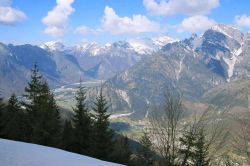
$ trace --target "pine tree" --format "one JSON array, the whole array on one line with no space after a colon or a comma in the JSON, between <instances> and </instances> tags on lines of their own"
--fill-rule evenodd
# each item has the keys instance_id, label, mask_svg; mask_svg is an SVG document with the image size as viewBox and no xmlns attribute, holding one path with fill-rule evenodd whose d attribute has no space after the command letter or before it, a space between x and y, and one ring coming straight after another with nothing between
<instances>
[{"instance_id":1,"label":"pine tree","mask_svg":"<svg viewBox=\"0 0 250 166\"><path fill-rule=\"evenodd\" d=\"M28 114L29 122L29 126L26 131L30 133L29 139L29 142L33 142L35 143L37 142L34 142L33 133L34 128L36 128L37 121L39 116L39 110L41 106L40 101L42 90L42 77L39 73L37 64L35 64L33 68L32 70L31 68L31 79L28 83L28 84L25 88L25 93L23 96L26 100L26 102L22 102L22 104L25 108L25 109Z\"/></svg>"},{"instance_id":2,"label":"pine tree","mask_svg":"<svg viewBox=\"0 0 250 166\"><path fill-rule=\"evenodd\" d=\"M200 129L200 130L197 137L197 141L196 141L194 146L195 148L195 152L193 160L195 166L208 166L209 164L209 160L207 159L208 155L208 149L206 144L205 137L203 129Z\"/></svg>"},{"instance_id":3,"label":"pine tree","mask_svg":"<svg viewBox=\"0 0 250 166\"><path fill-rule=\"evenodd\" d=\"M21 108L21 105L17 98L15 94L13 94L10 98L6 107L6 109L4 113L3 114L3 119L2 124L3 128L2 133L1 133L3 137L9 139L22 141L26 141L29 133L27 133L27 127L28 123L27 116L23 111Z\"/></svg>"},{"instance_id":4,"label":"pine tree","mask_svg":"<svg viewBox=\"0 0 250 166\"><path fill-rule=\"evenodd\" d=\"M44 116L44 120L41 126L45 131L44 133L47 133L45 134L44 143L47 145L54 146L58 146L59 141L61 136L62 127L61 124L61 120L59 110L59 108L56 103L53 92L50 91L48 85L45 81L43 85L44 93L42 105L42 109Z\"/></svg>"},{"instance_id":5,"label":"pine tree","mask_svg":"<svg viewBox=\"0 0 250 166\"><path fill-rule=\"evenodd\" d=\"M39 100L41 92L42 92L43 79L39 72L37 64L35 64L33 68L32 70L31 68L31 79L29 83L28 81L28 85L25 88L25 90L26 94L22 95L31 103L24 105L29 109L34 109L35 106ZM31 110L33 111L35 110Z\"/></svg>"},{"instance_id":6,"label":"pine tree","mask_svg":"<svg viewBox=\"0 0 250 166\"><path fill-rule=\"evenodd\" d=\"M192 159L193 160L195 153L194 155L195 141L197 140L196 136L197 137L196 133L192 129L183 132L185 133L180 137L180 141L181 149L180 147L179 152L180 164L182 166L191 165L193 164L189 163Z\"/></svg>"},{"instance_id":7,"label":"pine tree","mask_svg":"<svg viewBox=\"0 0 250 166\"><path fill-rule=\"evenodd\" d=\"M141 137L139 141L141 145L141 147L139 149L138 154L139 152L139 157L141 161L144 164L142 165L148 166L152 165L154 160L153 157L154 157L152 151L152 145L153 145L150 139L147 134L147 133L144 132L142 137Z\"/></svg>"},{"instance_id":8,"label":"pine tree","mask_svg":"<svg viewBox=\"0 0 250 166\"><path fill-rule=\"evenodd\" d=\"M29 115L30 124L31 142L44 145L51 146L57 146L61 130L60 118L58 106L56 104L53 93L51 92L47 83L38 72L37 64L35 65L31 75L31 79L28 85L25 89L25 94L24 96L28 101L24 103L24 107L25 107Z\"/></svg>"},{"instance_id":9,"label":"pine tree","mask_svg":"<svg viewBox=\"0 0 250 166\"><path fill-rule=\"evenodd\" d=\"M128 137L126 136L120 136L115 142L113 151L111 155L112 161L118 163L128 165L131 153Z\"/></svg>"},{"instance_id":10,"label":"pine tree","mask_svg":"<svg viewBox=\"0 0 250 166\"><path fill-rule=\"evenodd\" d=\"M4 101L3 103L3 98L0 97L0 113L1 113L5 106ZM1 93L0 95L1 97Z\"/></svg>"},{"instance_id":11,"label":"pine tree","mask_svg":"<svg viewBox=\"0 0 250 166\"><path fill-rule=\"evenodd\" d=\"M80 81L80 85L76 94L75 98L77 102L76 106L77 107L73 109L75 113L74 118L73 116L74 128L74 152L75 152L87 155L90 154L90 141L91 143L90 137L92 125L92 122L90 113L86 105L86 93L85 89L82 85L82 81Z\"/></svg>"},{"instance_id":12,"label":"pine tree","mask_svg":"<svg viewBox=\"0 0 250 166\"><path fill-rule=\"evenodd\" d=\"M73 151L74 132L73 127L70 120L65 120L62 134L61 145L62 149L69 151Z\"/></svg>"},{"instance_id":13,"label":"pine tree","mask_svg":"<svg viewBox=\"0 0 250 166\"><path fill-rule=\"evenodd\" d=\"M94 142L93 147L93 155L97 158L105 160L109 160L111 154L113 150L113 129L112 131L109 127L110 121L109 123L109 118L110 114L107 113L109 106L108 108L108 103L103 94L102 89L101 89L100 93L97 97L93 107L94 115L95 123L94 121L93 132L93 138Z\"/></svg>"}]
</instances>

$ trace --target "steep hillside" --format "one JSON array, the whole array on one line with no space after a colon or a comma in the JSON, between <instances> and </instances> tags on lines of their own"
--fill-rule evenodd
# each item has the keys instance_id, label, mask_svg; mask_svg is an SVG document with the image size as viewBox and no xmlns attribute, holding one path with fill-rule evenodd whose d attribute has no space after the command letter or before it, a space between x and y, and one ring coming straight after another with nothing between
<instances>
[{"instance_id":1,"label":"steep hillside","mask_svg":"<svg viewBox=\"0 0 250 166\"><path fill-rule=\"evenodd\" d=\"M21 94L27 82L30 77L30 70L36 62L41 73L48 81L51 87L61 84L69 83L78 81L81 77L84 78L89 78L85 74L83 70L75 58L71 55L61 53L60 55L55 52L50 52L41 48L37 46L27 45L19 45L17 46L0 44L0 85L1 91L4 96L8 96L13 93Z\"/></svg>"},{"instance_id":2,"label":"steep hillside","mask_svg":"<svg viewBox=\"0 0 250 166\"><path fill-rule=\"evenodd\" d=\"M221 108L226 108L230 111L232 109L236 108L245 110L249 109L250 99L250 78L242 80L234 81L224 84L211 89L205 93L202 97L201 101L210 104L214 105Z\"/></svg>"},{"instance_id":3,"label":"steep hillside","mask_svg":"<svg viewBox=\"0 0 250 166\"><path fill-rule=\"evenodd\" d=\"M164 91L166 91L166 87L170 87L174 88L182 94L185 100L190 101L199 101L205 92L214 87L235 80L240 80L247 77L250 73L248 65L250 56L249 53L249 34L244 34L236 28L229 26L220 24L209 29L201 36L194 35L190 38L185 40L167 44L157 53L156 53L135 65L131 68L109 80L105 84L105 90L107 94L112 100L112 109L120 111L133 113L133 116L142 118L147 115L148 110L154 109L157 105L161 105L162 103Z\"/></svg>"}]
</instances>

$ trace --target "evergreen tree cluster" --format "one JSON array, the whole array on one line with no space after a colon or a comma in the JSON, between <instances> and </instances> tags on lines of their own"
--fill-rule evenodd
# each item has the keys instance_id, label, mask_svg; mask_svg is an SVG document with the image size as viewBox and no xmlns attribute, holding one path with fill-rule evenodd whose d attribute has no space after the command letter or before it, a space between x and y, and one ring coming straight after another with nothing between
<instances>
[{"instance_id":1,"label":"evergreen tree cluster","mask_svg":"<svg viewBox=\"0 0 250 166\"><path fill-rule=\"evenodd\" d=\"M96 98L92 108L88 108L86 104L86 91L81 82L75 97L76 104L73 110L75 114L72 119L62 120L59 111L59 107L57 106L53 92L49 88L48 84L44 78L39 73L37 65L34 65L34 67L31 71L31 78L27 85L23 96L24 100L20 101L14 93L5 105L1 97L0 100L0 137L2 138L38 144L47 146L60 148L69 151L105 160L126 164L128 164L129 157L131 153L127 137L115 138L115 132L109 128L110 122L109 123L108 103L103 94L102 90Z\"/></svg>"}]
</instances>

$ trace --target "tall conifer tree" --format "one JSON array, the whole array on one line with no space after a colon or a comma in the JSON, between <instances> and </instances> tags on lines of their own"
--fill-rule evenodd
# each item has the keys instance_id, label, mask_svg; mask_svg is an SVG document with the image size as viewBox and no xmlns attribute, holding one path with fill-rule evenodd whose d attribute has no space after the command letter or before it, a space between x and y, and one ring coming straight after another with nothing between
<instances>
[{"instance_id":1,"label":"tall conifer tree","mask_svg":"<svg viewBox=\"0 0 250 166\"><path fill-rule=\"evenodd\" d=\"M25 89L25 94L24 96L27 100L27 102L24 102L24 106L26 109L29 115L31 134L31 142L44 145L51 146L57 146L61 130L60 118L58 106L56 104L53 93L51 92L47 83L41 76L38 71L37 65L36 64L32 70L31 77L30 81Z\"/></svg>"},{"instance_id":2,"label":"tall conifer tree","mask_svg":"<svg viewBox=\"0 0 250 166\"><path fill-rule=\"evenodd\" d=\"M204 133L203 129L200 129L200 130L196 139L197 139L195 145L194 144L195 148L195 152L193 160L195 166L207 166L209 165L208 154L208 148L206 142Z\"/></svg>"},{"instance_id":3,"label":"tall conifer tree","mask_svg":"<svg viewBox=\"0 0 250 166\"><path fill-rule=\"evenodd\" d=\"M80 85L76 94L75 98L77 103L76 102L76 107L73 109L75 113L74 118L73 116L74 128L74 151L78 153L85 154L90 154L90 135L92 124L91 120L91 116L86 104L86 94L85 87L83 87L82 82L82 80L80 80Z\"/></svg>"},{"instance_id":4,"label":"tall conifer tree","mask_svg":"<svg viewBox=\"0 0 250 166\"><path fill-rule=\"evenodd\" d=\"M153 145L148 135L144 132L143 136L141 137L139 141L141 145L141 147L139 149L138 154L139 152L139 157L141 161L144 164L142 165L148 166L152 165L154 161L153 156L154 158L154 155L152 151L152 147Z\"/></svg>"},{"instance_id":5,"label":"tall conifer tree","mask_svg":"<svg viewBox=\"0 0 250 166\"><path fill-rule=\"evenodd\" d=\"M2 126L3 117L2 116L5 105L2 98L0 97L0 139L2 137L2 133L1 135L3 127ZM1 93L0 95L1 96Z\"/></svg>"},{"instance_id":6,"label":"tall conifer tree","mask_svg":"<svg viewBox=\"0 0 250 166\"><path fill-rule=\"evenodd\" d=\"M132 152L131 153L128 137L126 136L119 136L116 140L115 142L113 151L111 155L112 161L115 162L123 164L128 165L129 163L130 156Z\"/></svg>"},{"instance_id":7,"label":"tall conifer tree","mask_svg":"<svg viewBox=\"0 0 250 166\"><path fill-rule=\"evenodd\" d=\"M15 140L23 141L27 141L27 138L29 134L27 131L27 127L28 123L27 116L21 108L21 105L17 98L15 94L13 94L10 98L6 107L6 109L4 113L3 114L2 126L3 126L2 134L4 138Z\"/></svg>"},{"instance_id":8,"label":"tall conifer tree","mask_svg":"<svg viewBox=\"0 0 250 166\"><path fill-rule=\"evenodd\" d=\"M61 141L61 145L62 149L69 151L73 151L74 149L73 147L74 143L73 145L74 141L74 132L72 124L70 120L65 120L62 134Z\"/></svg>"},{"instance_id":9,"label":"tall conifer tree","mask_svg":"<svg viewBox=\"0 0 250 166\"><path fill-rule=\"evenodd\" d=\"M100 93L97 97L93 107L94 115L95 123L94 121L93 134L94 145L93 148L94 152L94 156L100 159L107 160L109 160L111 152L113 151L113 145L114 143L112 139L113 139L113 129L112 131L109 127L110 121L109 123L109 118L110 114L107 113L108 109L109 108L108 103L103 94L102 89L101 89Z\"/></svg>"}]
</instances>

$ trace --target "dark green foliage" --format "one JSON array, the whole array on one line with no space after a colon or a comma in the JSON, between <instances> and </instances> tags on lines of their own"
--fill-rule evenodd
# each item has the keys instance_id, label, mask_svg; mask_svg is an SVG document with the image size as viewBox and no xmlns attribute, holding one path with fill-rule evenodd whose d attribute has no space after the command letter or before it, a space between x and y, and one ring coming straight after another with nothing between
<instances>
[{"instance_id":1,"label":"dark green foliage","mask_svg":"<svg viewBox=\"0 0 250 166\"><path fill-rule=\"evenodd\" d=\"M71 121L67 120L66 119L64 125L63 129L61 141L61 145L62 149L69 151L73 151L74 148L73 147L74 143L73 145L74 141L73 143L74 139L74 131L73 127L71 123Z\"/></svg>"},{"instance_id":2,"label":"dark green foliage","mask_svg":"<svg viewBox=\"0 0 250 166\"><path fill-rule=\"evenodd\" d=\"M182 166L191 165L190 161L192 161L195 155L195 149L196 137L197 136L192 129L185 131L180 139L181 149L179 149L179 157L181 160L181 161L180 165Z\"/></svg>"},{"instance_id":3,"label":"dark green foliage","mask_svg":"<svg viewBox=\"0 0 250 166\"><path fill-rule=\"evenodd\" d=\"M5 105L3 101L3 98L0 97L0 112L4 109Z\"/></svg>"},{"instance_id":4,"label":"dark green foliage","mask_svg":"<svg viewBox=\"0 0 250 166\"><path fill-rule=\"evenodd\" d=\"M195 166L208 166L209 164L209 160L207 159L208 157L208 147L207 147L205 138L204 131L201 129L198 134L197 137L197 139L194 146L195 147L195 151L193 161Z\"/></svg>"},{"instance_id":5,"label":"dark green foliage","mask_svg":"<svg viewBox=\"0 0 250 166\"><path fill-rule=\"evenodd\" d=\"M129 131L131 127L129 123L125 122L113 122L110 124L110 128L118 132L120 132Z\"/></svg>"},{"instance_id":6,"label":"dark green foliage","mask_svg":"<svg viewBox=\"0 0 250 166\"><path fill-rule=\"evenodd\" d=\"M2 134L3 125L2 127L3 123L2 125L3 117L2 116L5 105L2 98L0 96L0 139L2 136L1 132Z\"/></svg>"},{"instance_id":7,"label":"dark green foliage","mask_svg":"<svg viewBox=\"0 0 250 166\"><path fill-rule=\"evenodd\" d=\"M86 94L85 89L82 85L82 83L81 82L75 97L77 104L76 103L76 108L73 109L75 113L74 118L73 116L74 128L74 152L80 153L83 154L90 154L90 148L91 140L90 136L91 132L92 122L90 113L86 105Z\"/></svg>"},{"instance_id":8,"label":"dark green foliage","mask_svg":"<svg viewBox=\"0 0 250 166\"><path fill-rule=\"evenodd\" d=\"M106 159L107 161L110 157L111 152L112 154L113 148L113 140L112 142L113 134L113 129L112 131L109 127L109 118L110 114L107 113L109 106L108 108L108 103L104 96L103 97L102 89L99 95L94 103L93 109L94 113L94 117L93 136L92 134L93 142L93 155L97 158L105 160Z\"/></svg>"},{"instance_id":9,"label":"dark green foliage","mask_svg":"<svg viewBox=\"0 0 250 166\"><path fill-rule=\"evenodd\" d=\"M21 108L21 104L20 103L16 97L14 93L10 98L7 105L5 110L2 115L2 119L1 124L3 127L1 134L3 138L9 139L16 140L26 141L29 133L27 131L28 122L27 115Z\"/></svg>"},{"instance_id":10,"label":"dark green foliage","mask_svg":"<svg viewBox=\"0 0 250 166\"><path fill-rule=\"evenodd\" d=\"M50 90L47 82L43 80L41 75L39 75L38 70L36 65L35 65L31 75L31 79L28 85L25 89L25 94L24 96L28 101L24 103L24 107L25 107L28 113L30 122L30 130L31 136L30 141L38 144L50 146L58 146L58 141L60 137L61 128L59 110L55 100L53 94Z\"/></svg>"},{"instance_id":11,"label":"dark green foliage","mask_svg":"<svg viewBox=\"0 0 250 166\"><path fill-rule=\"evenodd\" d=\"M128 137L124 136L122 136L118 138L115 142L113 152L112 151L111 158L114 163L115 162L127 165L129 162L130 157L131 153Z\"/></svg>"},{"instance_id":12,"label":"dark green foliage","mask_svg":"<svg viewBox=\"0 0 250 166\"><path fill-rule=\"evenodd\" d=\"M152 147L153 145L150 139L147 134L148 133L144 133L142 137L140 139L140 144L142 145L139 150L138 153L139 153L139 157L141 161L144 164L142 165L148 166L152 165L154 161L153 156L154 158L154 155L152 151Z\"/></svg>"},{"instance_id":13,"label":"dark green foliage","mask_svg":"<svg viewBox=\"0 0 250 166\"><path fill-rule=\"evenodd\" d=\"M203 129L194 130L196 129L193 127L192 126L189 130L185 131L184 132L183 136L180 138L181 148L179 151L179 158L181 162L180 163L181 166L207 166L209 165L208 154L208 147L206 143L205 137Z\"/></svg>"},{"instance_id":14,"label":"dark green foliage","mask_svg":"<svg viewBox=\"0 0 250 166\"><path fill-rule=\"evenodd\" d=\"M31 109L36 106L35 103L36 105L39 101L40 96L42 91L42 87L43 83L42 76L40 75L39 74L37 65L35 64L33 69L31 71L31 79L29 83L28 81L28 85L25 88L25 92L27 93L23 95L26 99L30 101L30 103L25 105L30 109ZM29 108L30 107L32 108Z\"/></svg>"}]
</instances>

